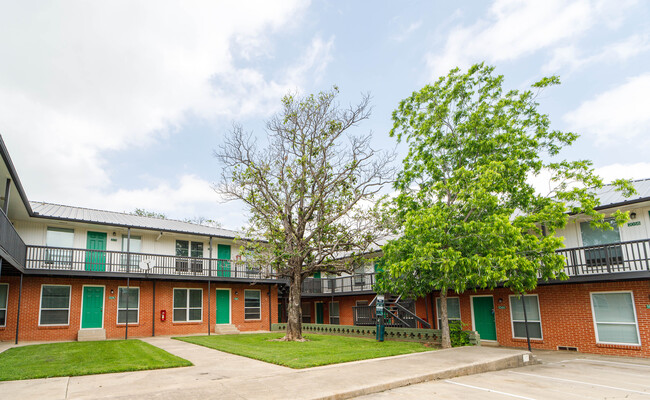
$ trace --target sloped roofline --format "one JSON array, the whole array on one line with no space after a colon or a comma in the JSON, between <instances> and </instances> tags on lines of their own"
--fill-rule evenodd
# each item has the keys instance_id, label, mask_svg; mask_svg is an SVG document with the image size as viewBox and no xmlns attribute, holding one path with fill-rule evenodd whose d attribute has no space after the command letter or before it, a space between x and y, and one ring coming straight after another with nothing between
<instances>
[{"instance_id":1,"label":"sloped roofline","mask_svg":"<svg viewBox=\"0 0 650 400\"><path fill-rule=\"evenodd\" d=\"M10 156L3 139L1 134L0 136L0 154L3 160L9 171L9 173L25 207L29 215L31 216L33 215L33 211L27 197L21 182L16 171Z\"/></svg>"}]
</instances>

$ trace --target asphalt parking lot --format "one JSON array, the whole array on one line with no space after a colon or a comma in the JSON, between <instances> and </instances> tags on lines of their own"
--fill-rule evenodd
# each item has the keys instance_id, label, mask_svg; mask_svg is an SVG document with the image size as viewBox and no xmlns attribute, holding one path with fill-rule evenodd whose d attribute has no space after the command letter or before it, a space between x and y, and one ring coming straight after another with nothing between
<instances>
[{"instance_id":1,"label":"asphalt parking lot","mask_svg":"<svg viewBox=\"0 0 650 400\"><path fill-rule=\"evenodd\" d=\"M610 357L562 352L534 352L542 363L537 365L423 383L356 398L360 399L428 399L432 398L459 399L475 398L480 399L650 399L650 360L618 357Z\"/></svg>"}]
</instances>

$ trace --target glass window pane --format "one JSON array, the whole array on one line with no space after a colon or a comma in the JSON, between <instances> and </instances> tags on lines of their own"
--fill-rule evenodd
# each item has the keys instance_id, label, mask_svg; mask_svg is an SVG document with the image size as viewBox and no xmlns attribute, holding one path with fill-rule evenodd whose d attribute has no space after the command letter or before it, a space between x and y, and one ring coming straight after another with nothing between
<instances>
[{"instance_id":1,"label":"glass window pane","mask_svg":"<svg viewBox=\"0 0 650 400\"><path fill-rule=\"evenodd\" d=\"M339 315L339 303L337 302L331 302L330 305L330 316L333 317L338 317Z\"/></svg>"},{"instance_id":2,"label":"glass window pane","mask_svg":"<svg viewBox=\"0 0 650 400\"><path fill-rule=\"evenodd\" d=\"M191 242L191 257L195 257L202 258L203 256L203 243L199 242Z\"/></svg>"},{"instance_id":3,"label":"glass window pane","mask_svg":"<svg viewBox=\"0 0 650 400\"><path fill-rule=\"evenodd\" d=\"M541 326L541 322L529 322L528 324L529 334L531 338L538 339L542 338ZM526 338L525 324L524 322L513 322L514 336L520 338Z\"/></svg>"},{"instance_id":4,"label":"glass window pane","mask_svg":"<svg viewBox=\"0 0 650 400\"><path fill-rule=\"evenodd\" d=\"M190 299L189 306L192 307L202 307L202 290L199 290L194 289L190 290Z\"/></svg>"},{"instance_id":5,"label":"glass window pane","mask_svg":"<svg viewBox=\"0 0 650 400\"><path fill-rule=\"evenodd\" d=\"M180 240L176 240L176 256L183 256L185 257L189 255L189 243L188 241Z\"/></svg>"},{"instance_id":6,"label":"glass window pane","mask_svg":"<svg viewBox=\"0 0 650 400\"><path fill-rule=\"evenodd\" d=\"M611 230L604 230L592 228L589 222L581 222L580 225L581 233L584 246L600 245L620 242L620 236L618 227L613 219L605 219L614 228Z\"/></svg>"},{"instance_id":7,"label":"glass window pane","mask_svg":"<svg viewBox=\"0 0 650 400\"><path fill-rule=\"evenodd\" d=\"M598 338L600 342L622 343L635 344L639 344L636 324L597 324Z\"/></svg>"},{"instance_id":8,"label":"glass window pane","mask_svg":"<svg viewBox=\"0 0 650 400\"><path fill-rule=\"evenodd\" d=\"M173 312L173 321L187 321L187 309L183 308L179 309L174 309Z\"/></svg>"},{"instance_id":9,"label":"glass window pane","mask_svg":"<svg viewBox=\"0 0 650 400\"><path fill-rule=\"evenodd\" d=\"M200 309L190 309L189 312L189 320L192 321L200 321L201 319L202 310Z\"/></svg>"},{"instance_id":10,"label":"glass window pane","mask_svg":"<svg viewBox=\"0 0 650 400\"><path fill-rule=\"evenodd\" d=\"M459 298L447 298L447 306L448 318L449 320L454 319L460 319L460 309ZM441 310L441 305L440 298L437 298L436 300L437 310L437 314L440 318Z\"/></svg>"},{"instance_id":11,"label":"glass window pane","mask_svg":"<svg viewBox=\"0 0 650 400\"><path fill-rule=\"evenodd\" d=\"M245 312L245 319L260 319L260 310L258 309L246 309Z\"/></svg>"},{"instance_id":12,"label":"glass window pane","mask_svg":"<svg viewBox=\"0 0 650 400\"><path fill-rule=\"evenodd\" d=\"M7 307L7 299L8 285L0 285L0 309L3 309Z\"/></svg>"},{"instance_id":13,"label":"glass window pane","mask_svg":"<svg viewBox=\"0 0 650 400\"><path fill-rule=\"evenodd\" d=\"M131 310L131 308L128 312L129 318L129 323L137 323L138 321L138 310ZM118 313L118 323L125 323L126 310L119 310Z\"/></svg>"},{"instance_id":14,"label":"glass window pane","mask_svg":"<svg viewBox=\"0 0 650 400\"><path fill-rule=\"evenodd\" d=\"M129 308L133 309L137 308L139 303L138 299L139 295L139 291L138 288L129 288L129 292L128 301ZM119 288L118 299L118 308L126 308L127 305L126 300L126 296L127 288Z\"/></svg>"},{"instance_id":15,"label":"glass window pane","mask_svg":"<svg viewBox=\"0 0 650 400\"><path fill-rule=\"evenodd\" d=\"M594 312L596 318L596 322L624 322L635 323L635 316L632 301L631 293L592 293L592 297Z\"/></svg>"},{"instance_id":16,"label":"glass window pane","mask_svg":"<svg viewBox=\"0 0 650 400\"><path fill-rule=\"evenodd\" d=\"M0 310L0 326L5 326L6 324L6 310Z\"/></svg>"},{"instance_id":17,"label":"glass window pane","mask_svg":"<svg viewBox=\"0 0 650 400\"><path fill-rule=\"evenodd\" d=\"M173 304L174 308L182 308L187 307L187 290L185 289L174 289L174 302Z\"/></svg>"},{"instance_id":18,"label":"glass window pane","mask_svg":"<svg viewBox=\"0 0 650 400\"><path fill-rule=\"evenodd\" d=\"M311 303L301 303L302 312L303 316L310 316L311 312Z\"/></svg>"},{"instance_id":19,"label":"glass window pane","mask_svg":"<svg viewBox=\"0 0 650 400\"><path fill-rule=\"evenodd\" d=\"M48 227L46 237L46 245L52 247L73 247L74 235L74 231L71 229L58 228L54 228Z\"/></svg>"},{"instance_id":20,"label":"glass window pane","mask_svg":"<svg viewBox=\"0 0 650 400\"><path fill-rule=\"evenodd\" d=\"M538 304L538 296L522 296L525 300L526 308L526 312L528 321L540 321L540 316ZM514 297L510 297L512 316L513 321L525 321L521 297L512 296Z\"/></svg>"},{"instance_id":21,"label":"glass window pane","mask_svg":"<svg viewBox=\"0 0 650 400\"><path fill-rule=\"evenodd\" d=\"M69 308L69 303L70 287L66 286L43 286L41 308Z\"/></svg>"},{"instance_id":22,"label":"glass window pane","mask_svg":"<svg viewBox=\"0 0 650 400\"><path fill-rule=\"evenodd\" d=\"M40 323L43 325L51 324L54 325L64 325L68 323L68 310L41 310L41 319Z\"/></svg>"},{"instance_id":23,"label":"glass window pane","mask_svg":"<svg viewBox=\"0 0 650 400\"><path fill-rule=\"evenodd\" d=\"M132 252L137 253L141 252L141 237L137 236L131 236L130 246L129 251ZM122 251L125 252L127 251L127 245L128 239L127 241L128 236L123 234L122 239Z\"/></svg>"}]
</instances>

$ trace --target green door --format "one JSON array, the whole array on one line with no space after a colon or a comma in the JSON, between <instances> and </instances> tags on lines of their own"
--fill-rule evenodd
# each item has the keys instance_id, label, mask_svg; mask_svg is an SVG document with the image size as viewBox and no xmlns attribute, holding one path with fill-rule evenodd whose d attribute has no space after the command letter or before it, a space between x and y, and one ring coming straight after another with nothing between
<instances>
[{"instance_id":1,"label":"green door","mask_svg":"<svg viewBox=\"0 0 650 400\"><path fill-rule=\"evenodd\" d=\"M230 290L216 289L216 324L230 324Z\"/></svg>"},{"instance_id":2,"label":"green door","mask_svg":"<svg viewBox=\"0 0 650 400\"><path fill-rule=\"evenodd\" d=\"M230 272L231 264L229 260L231 259L231 245L226 245L218 244L217 251L217 257L219 261L217 263L217 276L222 277L229 277L231 276Z\"/></svg>"},{"instance_id":3,"label":"green door","mask_svg":"<svg viewBox=\"0 0 650 400\"><path fill-rule=\"evenodd\" d=\"M85 286L83 289L83 295L82 318L81 327L82 329L89 328L102 328L103 324L103 307L104 287L99 287Z\"/></svg>"},{"instance_id":4,"label":"green door","mask_svg":"<svg viewBox=\"0 0 650 400\"><path fill-rule=\"evenodd\" d=\"M85 261L85 270L90 271L105 271L106 257L106 252L105 254L107 239L107 233L93 232L89 231L87 234L87 250L102 250L100 251L87 251Z\"/></svg>"},{"instance_id":5,"label":"green door","mask_svg":"<svg viewBox=\"0 0 650 400\"><path fill-rule=\"evenodd\" d=\"M324 322L324 309L322 301L317 303L315 303L316 309L316 323L319 324L323 324Z\"/></svg>"},{"instance_id":6,"label":"green door","mask_svg":"<svg viewBox=\"0 0 650 400\"><path fill-rule=\"evenodd\" d=\"M472 297L474 324L474 328L479 334L481 339L486 340L497 340L495 323L493 297L489 296L489 297Z\"/></svg>"}]
</instances>

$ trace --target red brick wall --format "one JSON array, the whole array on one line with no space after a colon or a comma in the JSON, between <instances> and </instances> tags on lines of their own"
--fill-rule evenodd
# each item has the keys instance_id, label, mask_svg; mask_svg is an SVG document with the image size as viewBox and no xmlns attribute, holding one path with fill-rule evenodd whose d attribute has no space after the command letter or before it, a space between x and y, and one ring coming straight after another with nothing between
<instances>
[{"instance_id":1,"label":"red brick wall","mask_svg":"<svg viewBox=\"0 0 650 400\"><path fill-rule=\"evenodd\" d=\"M543 340L531 340L532 348L557 350L557 346L566 346L577 347L579 352L613 355L650 357L650 309L646 308L650 301L650 281L612 282L577 284L542 285L530 294L538 294L541 317ZM606 292L609 291L632 291L633 295L640 336L641 346L632 346L601 344L597 343L591 305L590 292ZM514 339L511 324L509 297L512 293L507 289L497 289L493 291L466 292L460 296L461 316L462 321L473 329L470 295L493 294L495 305L495 318L498 344L505 346L523 347L527 345L525 339ZM499 304L499 298L504 301Z\"/></svg>"},{"instance_id":2,"label":"red brick wall","mask_svg":"<svg viewBox=\"0 0 650 400\"><path fill-rule=\"evenodd\" d=\"M117 297L118 287L126 285L126 280L53 278L24 276L19 337L19 341L43 341L76 340L80 324L82 291L83 285L105 286L104 322L107 338L124 338L125 330L124 324L117 324ZM152 316L153 300L153 281L131 279L130 287L140 287L139 323L129 325L129 337L137 337L152 336L153 318L155 318L155 335L178 335L208 332L208 282L156 281L155 300L155 314ZM257 285L212 283L210 290L210 329L214 332L216 296L215 288L229 288L231 292L231 321L240 331L270 330L269 317L269 285L261 284ZM70 324L66 326L48 327L38 327L41 284L71 284ZM203 321L182 323L173 322L173 288L203 288ZM4 276L0 282L9 282L9 292L7 316L7 324L5 328L0 327L0 340L13 340L15 336L19 281L19 277ZM259 289L261 293L261 319L253 321L244 319L244 289ZM271 318L277 320L277 286L271 285ZM160 318L160 310L167 310L167 320L162 322Z\"/></svg>"}]
</instances>

